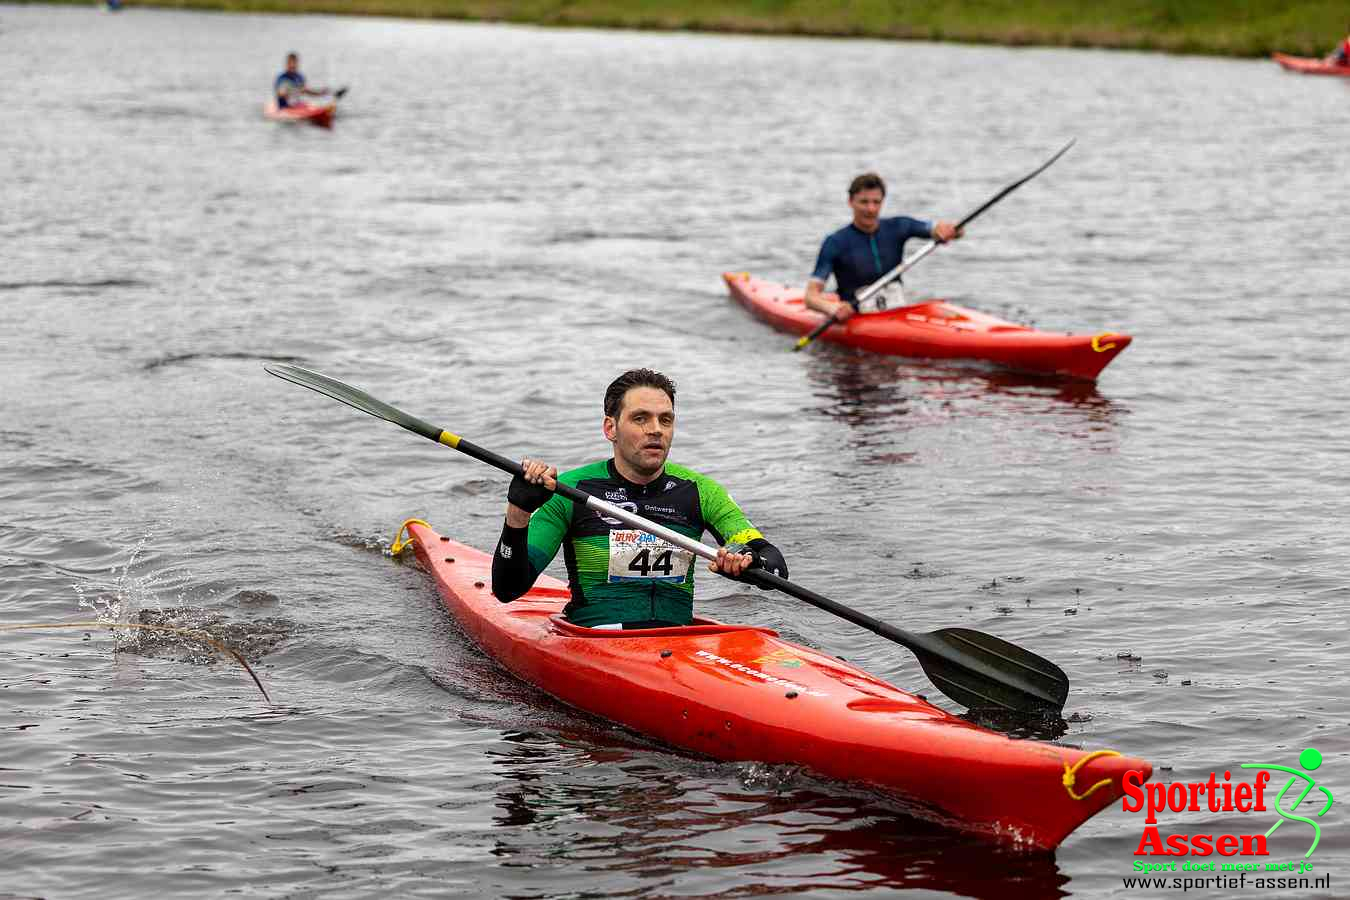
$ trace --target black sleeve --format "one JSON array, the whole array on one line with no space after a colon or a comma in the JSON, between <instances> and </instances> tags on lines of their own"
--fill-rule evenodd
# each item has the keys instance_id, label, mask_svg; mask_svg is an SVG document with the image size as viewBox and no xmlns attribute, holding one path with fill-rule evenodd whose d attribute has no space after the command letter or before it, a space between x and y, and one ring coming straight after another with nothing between
<instances>
[{"instance_id":1,"label":"black sleeve","mask_svg":"<svg viewBox=\"0 0 1350 900\"><path fill-rule=\"evenodd\" d=\"M510 602L525 594L532 586L538 575L530 564L528 556L528 527L516 528L504 525L501 537L493 555L492 574L492 592L503 603Z\"/></svg>"}]
</instances>

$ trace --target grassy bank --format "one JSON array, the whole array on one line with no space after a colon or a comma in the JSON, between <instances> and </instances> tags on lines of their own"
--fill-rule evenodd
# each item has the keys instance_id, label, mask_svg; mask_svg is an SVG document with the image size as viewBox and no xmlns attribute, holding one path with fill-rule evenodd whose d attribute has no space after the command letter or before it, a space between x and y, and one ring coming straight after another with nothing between
<instances>
[{"instance_id":1,"label":"grassy bank","mask_svg":"<svg viewBox=\"0 0 1350 900\"><path fill-rule=\"evenodd\" d=\"M310 0L153 0L142 5L239 11L313 12L500 21L546 25L716 31L935 40L1004 44L1108 47L1245 56L1265 55L1278 50L1307 55L1324 55L1350 26L1350 6L1330 0L1119 0L1093 4L1078 0L666 0Z\"/></svg>"}]
</instances>

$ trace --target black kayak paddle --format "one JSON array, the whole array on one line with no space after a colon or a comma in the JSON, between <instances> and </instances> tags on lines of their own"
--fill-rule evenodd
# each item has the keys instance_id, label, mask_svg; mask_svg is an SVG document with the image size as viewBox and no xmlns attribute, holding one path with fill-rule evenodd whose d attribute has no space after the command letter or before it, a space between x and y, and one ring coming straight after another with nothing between
<instances>
[{"instance_id":1,"label":"black kayak paddle","mask_svg":"<svg viewBox=\"0 0 1350 900\"><path fill-rule=\"evenodd\" d=\"M950 628L918 634L890 625L809 590L764 569L747 570L739 580L776 589L912 650L934 685L953 700L972 709L999 709L1022 713L1059 714L1067 698L1070 683L1065 673L1050 661L998 637L970 629ZM340 381L298 366L276 363L263 366L270 374L310 389L468 455L512 475L524 474L521 464L479 446L455 434L425 422ZM705 559L716 559L717 549L563 483L558 483L555 492L596 512L649 533Z\"/></svg>"}]
</instances>

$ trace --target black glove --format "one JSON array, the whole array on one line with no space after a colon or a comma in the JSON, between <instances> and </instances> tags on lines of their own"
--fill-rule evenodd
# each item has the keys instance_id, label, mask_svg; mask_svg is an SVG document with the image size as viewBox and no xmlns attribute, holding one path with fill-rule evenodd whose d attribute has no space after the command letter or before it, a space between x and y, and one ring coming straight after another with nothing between
<instances>
[{"instance_id":1,"label":"black glove","mask_svg":"<svg viewBox=\"0 0 1350 900\"><path fill-rule=\"evenodd\" d=\"M734 544L727 545L728 551L736 553L748 553L752 558L751 566L740 576L732 579L755 584L765 590L773 589L760 584L751 578L744 577L751 569L763 569L786 579L788 575L788 568L780 551L765 539L756 537L744 545Z\"/></svg>"},{"instance_id":2,"label":"black glove","mask_svg":"<svg viewBox=\"0 0 1350 900\"><path fill-rule=\"evenodd\" d=\"M529 513L533 513L554 494L541 484L535 484L527 481L520 475L516 475L510 483L508 490L508 502Z\"/></svg>"},{"instance_id":3,"label":"black glove","mask_svg":"<svg viewBox=\"0 0 1350 900\"><path fill-rule=\"evenodd\" d=\"M778 549L764 538L757 538L748 542L747 546L755 560L753 565L764 569L784 579L789 577L788 569L785 559Z\"/></svg>"}]
</instances>

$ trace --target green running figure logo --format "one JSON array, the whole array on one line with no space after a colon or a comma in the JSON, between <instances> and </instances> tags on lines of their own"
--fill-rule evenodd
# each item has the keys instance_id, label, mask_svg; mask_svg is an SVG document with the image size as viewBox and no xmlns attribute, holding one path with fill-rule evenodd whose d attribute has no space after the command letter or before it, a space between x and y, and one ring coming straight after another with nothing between
<instances>
[{"instance_id":1,"label":"green running figure logo","mask_svg":"<svg viewBox=\"0 0 1350 900\"><path fill-rule=\"evenodd\" d=\"M1327 801L1325 807L1315 815L1319 819L1329 811L1333 803L1332 795L1327 789L1316 785L1316 781L1303 771L1278 765L1242 764L1242 768L1273 770L1287 772L1293 776L1280 791L1275 803L1276 811L1281 817L1266 833L1267 838L1286 820L1304 822L1313 828L1314 838L1304 858L1310 857L1320 841L1320 825L1313 819L1294 814L1301 803L1315 787L1326 795ZM1323 759L1321 753L1313 748L1307 748L1299 755L1299 764L1309 772L1314 771L1320 767ZM1295 784L1298 778L1308 782L1286 813L1281 804L1286 792Z\"/></svg>"}]
</instances>

